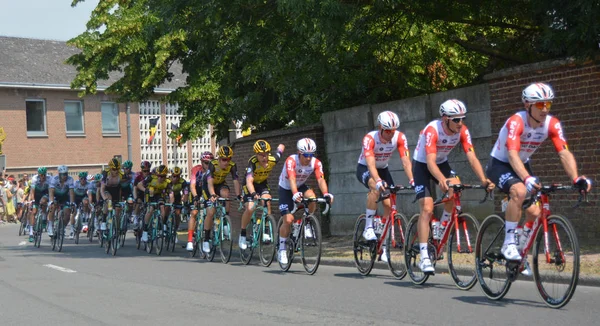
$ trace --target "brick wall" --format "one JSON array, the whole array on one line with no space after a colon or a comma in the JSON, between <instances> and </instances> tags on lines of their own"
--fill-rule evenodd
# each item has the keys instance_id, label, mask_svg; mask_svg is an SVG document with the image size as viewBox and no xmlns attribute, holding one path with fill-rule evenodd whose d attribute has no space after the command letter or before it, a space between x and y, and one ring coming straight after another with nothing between
<instances>
[{"instance_id":1,"label":"brick wall","mask_svg":"<svg viewBox=\"0 0 600 326\"><path fill-rule=\"evenodd\" d=\"M596 188L600 179L600 147L598 143L598 131L600 127L600 64L592 62L580 65L564 62L547 62L519 67L486 76L489 85L491 105L491 124L494 142L507 117L522 109L521 91L532 82L548 82L555 90L555 99L550 112L561 121L569 146L577 161L579 173L584 174L593 180ZM596 213L599 197L597 187L589 197L594 206L575 209L571 208L577 200L577 195L570 193L558 194L552 197L551 205L553 212L567 216L573 223L582 244L598 245L597 239L600 234L600 221ZM571 183L566 175L550 140L547 140L532 157L532 169L543 183Z\"/></svg>"},{"instance_id":2,"label":"brick wall","mask_svg":"<svg viewBox=\"0 0 600 326\"><path fill-rule=\"evenodd\" d=\"M273 152L279 144L285 144L285 150L282 159L270 174L268 181L273 197L278 199L278 179L283 167L283 163L288 156L296 153L296 143L298 139L305 137L312 138L317 143L317 151L316 155L323 163L326 170L328 163L325 156L325 147L323 137L323 128L320 123L314 125L255 134L235 140L232 146L234 153L233 161L237 164L240 180L244 178L248 160L254 154L253 149L253 145L257 139L263 139L270 143ZM236 240L239 233L241 212L238 212L238 202L232 202L230 213L234 227L234 233ZM316 193L320 195L314 176L311 176L307 183L312 189L317 189ZM273 216L278 220L280 216L277 203L273 203L272 210ZM328 228L329 223L326 221L321 223L323 234L329 234ZM228 176L227 184L230 185L232 197L234 194L233 190L232 182Z\"/></svg>"}]
</instances>

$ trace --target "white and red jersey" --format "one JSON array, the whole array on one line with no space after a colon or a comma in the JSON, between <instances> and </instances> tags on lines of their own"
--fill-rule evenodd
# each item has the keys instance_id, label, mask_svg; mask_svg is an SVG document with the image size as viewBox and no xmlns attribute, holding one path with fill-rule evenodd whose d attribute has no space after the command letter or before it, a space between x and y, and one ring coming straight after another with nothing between
<instances>
[{"instance_id":1,"label":"white and red jersey","mask_svg":"<svg viewBox=\"0 0 600 326\"><path fill-rule=\"evenodd\" d=\"M362 151L358 160L358 163L367 166L366 157L374 157L376 162L376 168L380 169L388 167L388 162L394 150L398 150L401 158L405 156L409 156L409 151L406 137L403 133L396 130L390 142L383 141L380 137L380 131L376 130L368 133L363 139Z\"/></svg>"},{"instance_id":2,"label":"white and red jersey","mask_svg":"<svg viewBox=\"0 0 600 326\"><path fill-rule=\"evenodd\" d=\"M449 154L456 145L461 141L464 152L466 153L474 150L470 134L467 127L463 124L459 133L451 135L446 134L442 126L443 120L439 119L431 122L421 131L417 145L414 154L414 160L423 163L427 163L426 156L429 154L436 153L436 163L439 164L446 161Z\"/></svg>"},{"instance_id":3,"label":"white and red jersey","mask_svg":"<svg viewBox=\"0 0 600 326\"><path fill-rule=\"evenodd\" d=\"M307 166L301 165L299 159L298 154L293 154L286 159L285 164L280 175L279 180L279 186L287 190L291 190L289 179L291 176L295 176L297 188L304 184L310 175L314 172L316 180L318 180L324 177L323 168L322 163L317 158L313 157Z\"/></svg>"},{"instance_id":4,"label":"white and red jersey","mask_svg":"<svg viewBox=\"0 0 600 326\"><path fill-rule=\"evenodd\" d=\"M527 111L520 111L509 118L501 129L497 140L491 152L491 156L503 162L508 163L508 150L515 150L519 152L519 157L523 163L527 162L532 154L535 152L546 138L550 137L557 152L561 151L568 148L567 144L560 121L553 116L547 115L545 120L536 128L531 127L527 120Z\"/></svg>"}]
</instances>

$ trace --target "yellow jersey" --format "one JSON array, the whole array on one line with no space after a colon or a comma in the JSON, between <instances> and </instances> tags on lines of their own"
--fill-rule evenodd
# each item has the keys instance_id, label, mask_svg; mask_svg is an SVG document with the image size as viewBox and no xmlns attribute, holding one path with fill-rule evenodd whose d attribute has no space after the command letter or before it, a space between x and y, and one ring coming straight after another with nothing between
<instances>
[{"instance_id":1,"label":"yellow jersey","mask_svg":"<svg viewBox=\"0 0 600 326\"><path fill-rule=\"evenodd\" d=\"M248 162L248 166L246 172L246 176L253 175L254 183L258 184L266 181L270 173L276 165L281 159L281 154L282 153L278 152L274 155L269 154L268 158L267 167L263 166L255 155L250 158Z\"/></svg>"}]
</instances>

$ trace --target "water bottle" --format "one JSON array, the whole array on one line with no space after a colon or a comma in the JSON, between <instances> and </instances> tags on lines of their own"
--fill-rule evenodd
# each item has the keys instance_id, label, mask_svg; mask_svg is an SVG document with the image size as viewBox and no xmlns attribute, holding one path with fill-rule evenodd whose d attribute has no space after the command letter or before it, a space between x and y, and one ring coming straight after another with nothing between
<instances>
[{"instance_id":1,"label":"water bottle","mask_svg":"<svg viewBox=\"0 0 600 326\"><path fill-rule=\"evenodd\" d=\"M431 222L432 231L433 237L434 239L438 240L441 238L440 235L440 223L437 219L432 217Z\"/></svg>"},{"instance_id":2,"label":"water bottle","mask_svg":"<svg viewBox=\"0 0 600 326\"><path fill-rule=\"evenodd\" d=\"M374 227L374 231L377 235L381 235L381 234L383 230L383 225L381 219L381 217L377 216L375 216L373 221Z\"/></svg>"},{"instance_id":3,"label":"water bottle","mask_svg":"<svg viewBox=\"0 0 600 326\"><path fill-rule=\"evenodd\" d=\"M112 202L110 199L108 202L108 210L111 211L113 209Z\"/></svg>"},{"instance_id":4,"label":"water bottle","mask_svg":"<svg viewBox=\"0 0 600 326\"><path fill-rule=\"evenodd\" d=\"M301 226L302 221L300 220L296 220L298 221L294 221L292 225L292 233L294 238L297 238L299 234Z\"/></svg>"}]
</instances>

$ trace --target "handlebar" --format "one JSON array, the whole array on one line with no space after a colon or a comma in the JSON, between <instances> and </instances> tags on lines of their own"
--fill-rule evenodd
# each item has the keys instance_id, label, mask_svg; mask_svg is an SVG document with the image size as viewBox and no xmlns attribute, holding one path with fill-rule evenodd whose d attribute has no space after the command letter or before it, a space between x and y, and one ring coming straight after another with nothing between
<instances>
[{"instance_id":1,"label":"handlebar","mask_svg":"<svg viewBox=\"0 0 600 326\"><path fill-rule=\"evenodd\" d=\"M303 198L301 199L301 203L303 207L307 207L308 203L313 202L321 203L325 203L326 204L326 208L321 213L322 215L327 214L330 208L329 198L316 198L312 197L314 198ZM294 207L290 214L294 214L301 206L300 206L296 203L294 203Z\"/></svg>"},{"instance_id":2,"label":"handlebar","mask_svg":"<svg viewBox=\"0 0 600 326\"><path fill-rule=\"evenodd\" d=\"M542 195L547 195L558 191L562 191L575 190L579 192L578 202L571 208L577 208L581 206L590 206L591 204L588 199L588 192L584 189L579 186L567 185L557 184L553 184L548 186L543 186L537 191L531 194L523 203L521 208L526 209L533 204L539 200Z\"/></svg>"},{"instance_id":3,"label":"handlebar","mask_svg":"<svg viewBox=\"0 0 600 326\"><path fill-rule=\"evenodd\" d=\"M480 204L486 202L488 198L491 199L494 197L493 192L487 192L487 186L477 185L464 184L460 183L456 184L450 184L448 179L446 181L448 187L452 189L456 192L461 192L466 189L482 189L485 191L485 195L482 200L479 201ZM448 192L446 192L438 199L433 203L434 206L438 205L446 201L446 198L448 198Z\"/></svg>"},{"instance_id":4,"label":"handlebar","mask_svg":"<svg viewBox=\"0 0 600 326\"><path fill-rule=\"evenodd\" d=\"M258 201L264 201L263 205L266 206L269 201L276 201L280 200L278 198L274 198L260 197L259 199L255 199L253 203L258 204ZM238 211L242 211L244 208L244 201L242 200L241 199L240 204L238 210Z\"/></svg>"},{"instance_id":5,"label":"handlebar","mask_svg":"<svg viewBox=\"0 0 600 326\"><path fill-rule=\"evenodd\" d=\"M384 190L389 190L390 194L395 194L403 190L414 190L414 186L395 185L391 186L387 185ZM380 192L379 198L376 203L378 203L388 198L389 198L389 194L385 194L385 197L383 192Z\"/></svg>"}]
</instances>

